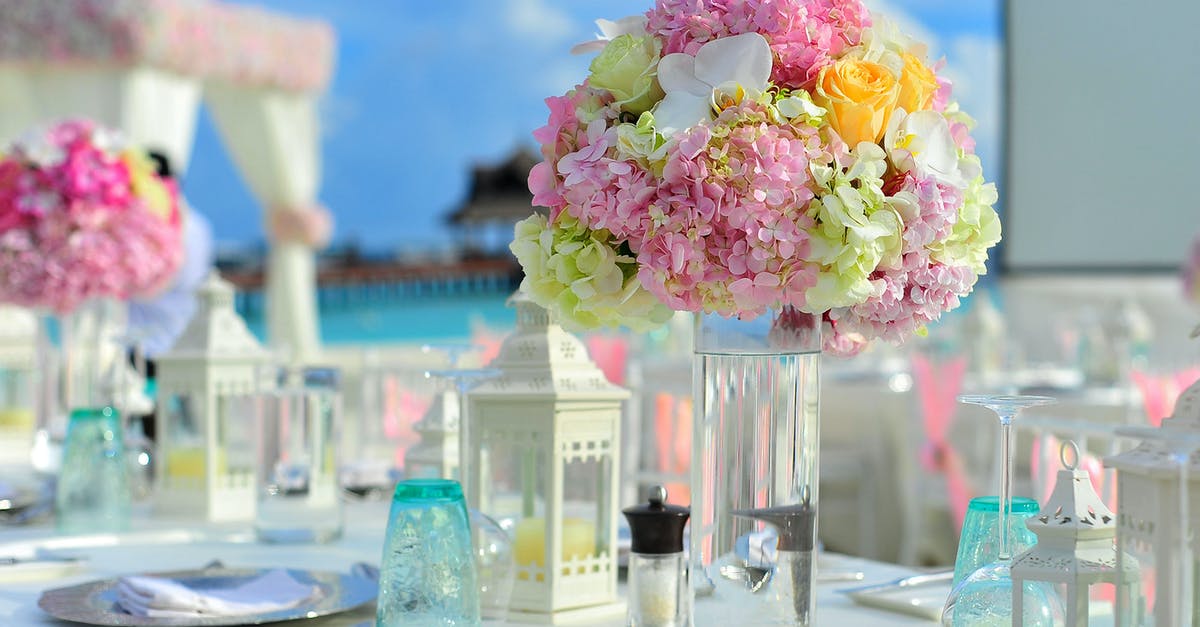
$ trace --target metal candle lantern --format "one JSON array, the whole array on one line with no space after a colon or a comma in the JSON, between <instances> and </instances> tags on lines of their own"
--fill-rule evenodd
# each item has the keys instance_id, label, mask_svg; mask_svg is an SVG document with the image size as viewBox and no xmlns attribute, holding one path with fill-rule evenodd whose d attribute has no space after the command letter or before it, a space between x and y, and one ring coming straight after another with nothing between
<instances>
[{"instance_id":1,"label":"metal candle lantern","mask_svg":"<svg viewBox=\"0 0 1200 627\"><path fill-rule=\"evenodd\" d=\"M160 461L155 480L155 508L162 513L203 517L211 521L254 519L256 500L254 434L254 411L246 405L260 386L260 374L268 356L234 309L234 288L214 272L198 290L197 312L173 347L158 359L156 427Z\"/></svg>"},{"instance_id":2,"label":"metal candle lantern","mask_svg":"<svg viewBox=\"0 0 1200 627\"><path fill-rule=\"evenodd\" d=\"M1140 593L1126 606L1118 599L1117 616L1131 616L1132 624L1140 625L1152 620L1154 625L1199 625L1196 585L1197 553L1194 541L1200 530L1200 460L1194 453L1200 446L1200 381L1185 391L1178 400L1173 416L1164 420L1159 429L1130 427L1116 429L1119 435L1144 438L1136 448L1104 460L1106 465L1117 470L1118 494L1117 530L1118 567L1125 568L1122 559L1134 558L1141 577Z\"/></svg>"},{"instance_id":3,"label":"metal candle lantern","mask_svg":"<svg viewBox=\"0 0 1200 627\"><path fill-rule=\"evenodd\" d=\"M1088 472L1077 468L1080 453L1074 442L1066 441L1059 452L1063 468L1059 471L1055 487L1041 514L1026 520L1026 526L1038 536L1038 543L1014 559L1011 568L1013 591L1014 625L1022 625L1025 613L1021 611L1026 581L1041 581L1055 584L1064 602L1067 627L1087 626L1089 614L1089 586L1097 584L1112 584L1116 586L1116 595L1127 599L1137 578L1136 564L1127 558L1123 560L1119 571L1114 539L1117 530L1115 516L1094 491ZM1073 461L1068 462L1067 451L1073 451Z\"/></svg>"},{"instance_id":4,"label":"metal candle lantern","mask_svg":"<svg viewBox=\"0 0 1200 627\"><path fill-rule=\"evenodd\" d=\"M598 367L589 359L583 343L552 321L546 310L517 295L517 330L506 340L492 366L502 374L482 383L467 393L466 468L464 479L469 505L502 522L513 522L515 578L509 616L518 622L559 623L578 620L621 617L626 611L617 594L617 532L621 403L630 393L608 382Z\"/></svg>"}]
</instances>

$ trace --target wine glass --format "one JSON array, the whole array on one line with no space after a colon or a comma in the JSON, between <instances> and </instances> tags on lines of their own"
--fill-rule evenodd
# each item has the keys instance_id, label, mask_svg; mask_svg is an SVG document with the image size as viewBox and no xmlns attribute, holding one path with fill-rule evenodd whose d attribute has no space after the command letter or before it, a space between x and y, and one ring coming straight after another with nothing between
<instances>
[{"instance_id":1,"label":"wine glass","mask_svg":"<svg viewBox=\"0 0 1200 627\"><path fill-rule=\"evenodd\" d=\"M468 461L470 457L468 433L468 423L466 395L469 390L481 381L497 377L503 373L499 370L492 368L477 368L473 369L455 368L436 370L429 370L424 373L427 378L437 378L451 382L457 393L458 415L459 460L458 477L463 486L464 493L476 488L471 483L471 470L468 466ZM470 494L467 501L470 502Z\"/></svg>"},{"instance_id":2,"label":"wine glass","mask_svg":"<svg viewBox=\"0 0 1200 627\"><path fill-rule=\"evenodd\" d=\"M475 344L467 342L434 342L421 345L421 352L427 355L440 352L445 355L449 368L453 369L458 368L461 357L466 354L478 351L481 347Z\"/></svg>"},{"instance_id":3,"label":"wine glass","mask_svg":"<svg viewBox=\"0 0 1200 627\"><path fill-rule=\"evenodd\" d=\"M952 589L942 613L942 624L947 627L970 626L994 624L1009 624L1012 618L1013 601L1010 565L1012 559L1008 520L1011 513L1011 489L1013 474L1013 421L1022 409L1053 403L1056 399L1039 396L984 395L962 395L957 398L961 403L979 405L991 410L999 417L1001 446L1000 456L1001 468L999 492L1000 509L997 530L998 560L973 572ZM1052 587L1040 582L1027 582L1024 592L1024 626L1053 625L1056 617L1061 621L1062 608Z\"/></svg>"}]
</instances>

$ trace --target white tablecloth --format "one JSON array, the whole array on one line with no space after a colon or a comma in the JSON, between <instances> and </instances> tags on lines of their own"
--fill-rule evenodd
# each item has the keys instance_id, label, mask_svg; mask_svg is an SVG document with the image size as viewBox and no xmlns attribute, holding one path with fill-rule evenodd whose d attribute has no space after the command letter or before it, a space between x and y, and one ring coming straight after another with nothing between
<instances>
[{"instance_id":1,"label":"white tablecloth","mask_svg":"<svg viewBox=\"0 0 1200 627\"><path fill-rule=\"evenodd\" d=\"M387 517L386 503L364 503L348 505L345 510L346 530L341 540L325 545L270 545L257 543L248 525L191 525L161 520L139 518L131 532L122 535L58 536L51 527L0 528L0 556L23 552L36 547L88 557L84 569L63 578L0 583L0 625L11 627L30 625L66 625L44 614L36 605L42 590L135 573L198 568L216 559L231 567L280 567L347 572L355 562L379 563ZM818 625L932 625L929 621L854 605L836 590L861 584L841 582L818 586ZM838 557L836 567L858 569L865 573L864 583L880 583L913 573L907 568L859 559ZM357 611L304 623L315 627L341 627L374 625L374 607L366 607Z\"/></svg>"}]
</instances>

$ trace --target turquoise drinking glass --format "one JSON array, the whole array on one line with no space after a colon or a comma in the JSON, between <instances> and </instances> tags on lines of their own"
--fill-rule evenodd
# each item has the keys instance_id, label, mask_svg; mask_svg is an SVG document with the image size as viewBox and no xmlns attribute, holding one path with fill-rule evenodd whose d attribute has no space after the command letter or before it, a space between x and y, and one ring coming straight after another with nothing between
<instances>
[{"instance_id":1,"label":"turquoise drinking glass","mask_svg":"<svg viewBox=\"0 0 1200 627\"><path fill-rule=\"evenodd\" d=\"M66 534L121 531L129 528L131 497L122 437L122 427L118 411L110 407L95 409L79 409L71 412L64 447L62 467L57 486L56 501L57 529Z\"/></svg>"},{"instance_id":2,"label":"turquoise drinking glass","mask_svg":"<svg viewBox=\"0 0 1200 627\"><path fill-rule=\"evenodd\" d=\"M396 487L391 506L382 559L376 623L378 627L390 627L400 625L479 625L481 621L479 588L471 539L470 523L460 483L442 478L402 481Z\"/></svg>"},{"instance_id":3,"label":"turquoise drinking glass","mask_svg":"<svg viewBox=\"0 0 1200 627\"><path fill-rule=\"evenodd\" d=\"M981 567L998 560L999 552L997 526L999 522L999 496L984 496L971 499L963 523L955 565L953 584L957 585L965 577ZM1008 524L1011 543L1011 555L1019 554L1036 544L1036 535L1025 526L1025 520L1036 515L1040 509L1039 504L1033 498L1013 497Z\"/></svg>"}]
</instances>

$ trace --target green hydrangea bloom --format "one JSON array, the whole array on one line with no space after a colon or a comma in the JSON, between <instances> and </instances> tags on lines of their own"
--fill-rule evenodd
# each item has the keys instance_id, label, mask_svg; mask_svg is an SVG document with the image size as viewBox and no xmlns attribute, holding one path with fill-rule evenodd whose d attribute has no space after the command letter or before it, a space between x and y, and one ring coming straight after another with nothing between
<instances>
[{"instance_id":1,"label":"green hydrangea bloom","mask_svg":"<svg viewBox=\"0 0 1200 627\"><path fill-rule=\"evenodd\" d=\"M617 137L616 148L621 160L635 160L657 177L661 178L667 155L667 143L665 137L655 129L653 113L647 111L640 115L636 124L624 123L617 125Z\"/></svg>"},{"instance_id":2,"label":"green hydrangea bloom","mask_svg":"<svg viewBox=\"0 0 1200 627\"><path fill-rule=\"evenodd\" d=\"M652 35L636 37L628 33L612 39L590 65L589 85L608 91L615 99L615 103L621 110L637 115L647 111L665 96L657 80L657 70L662 45L659 39Z\"/></svg>"},{"instance_id":3,"label":"green hydrangea bloom","mask_svg":"<svg viewBox=\"0 0 1200 627\"><path fill-rule=\"evenodd\" d=\"M988 250L1001 240L1001 223L993 207L999 198L994 183L985 183L983 176L976 176L964 191L964 203L948 237L928 246L931 258L946 265L969 266L975 274L984 274L986 270L985 264L988 257Z\"/></svg>"},{"instance_id":4,"label":"green hydrangea bloom","mask_svg":"<svg viewBox=\"0 0 1200 627\"><path fill-rule=\"evenodd\" d=\"M526 273L520 288L536 303L555 313L559 322L566 328L575 330L624 326L636 331L652 330L666 322L673 312L642 287L637 278L636 258L617 250L607 230L590 231L565 212L551 225L544 216L536 215L517 223L510 248Z\"/></svg>"},{"instance_id":5,"label":"green hydrangea bloom","mask_svg":"<svg viewBox=\"0 0 1200 627\"><path fill-rule=\"evenodd\" d=\"M886 170L886 153L878 145L862 143L849 153L850 164L843 166L832 160L827 163L813 163L810 168L819 191L808 207L807 215L816 221L816 227L810 230L810 258L819 265L817 283L806 291L806 310L816 312L859 304L875 294L875 288L869 278L878 266L896 264L901 254L903 224L899 214L889 205L882 189L882 177Z\"/></svg>"}]
</instances>

